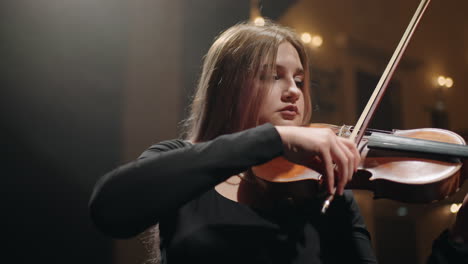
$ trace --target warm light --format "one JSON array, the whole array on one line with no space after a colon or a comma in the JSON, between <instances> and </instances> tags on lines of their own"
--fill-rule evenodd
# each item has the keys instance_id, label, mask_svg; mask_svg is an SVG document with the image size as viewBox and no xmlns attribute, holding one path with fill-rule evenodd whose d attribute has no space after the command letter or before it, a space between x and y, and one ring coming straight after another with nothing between
<instances>
[{"instance_id":1,"label":"warm light","mask_svg":"<svg viewBox=\"0 0 468 264\"><path fill-rule=\"evenodd\" d=\"M439 76L438 75L437 82L438 86L442 87L442 86L447 88L451 88L453 86L454 82L452 78L451 77Z\"/></svg>"},{"instance_id":2,"label":"warm light","mask_svg":"<svg viewBox=\"0 0 468 264\"><path fill-rule=\"evenodd\" d=\"M456 214L459 210L461 206L461 204L457 204L455 203L451 205L450 208L450 212L454 214Z\"/></svg>"},{"instance_id":3,"label":"warm light","mask_svg":"<svg viewBox=\"0 0 468 264\"><path fill-rule=\"evenodd\" d=\"M312 45L315 47L319 47L323 44L323 40L321 36L317 35L313 37L312 40Z\"/></svg>"},{"instance_id":4,"label":"warm light","mask_svg":"<svg viewBox=\"0 0 468 264\"><path fill-rule=\"evenodd\" d=\"M265 25L265 21L263 17L257 17L256 19L255 17L254 24L257 26L263 26Z\"/></svg>"},{"instance_id":5,"label":"warm light","mask_svg":"<svg viewBox=\"0 0 468 264\"><path fill-rule=\"evenodd\" d=\"M446 78L444 76L440 76L437 78L437 82L439 86L444 86L446 82Z\"/></svg>"},{"instance_id":6,"label":"warm light","mask_svg":"<svg viewBox=\"0 0 468 264\"><path fill-rule=\"evenodd\" d=\"M453 79L449 77L448 76L445 80L445 85L448 89L449 88L453 86Z\"/></svg>"},{"instance_id":7,"label":"warm light","mask_svg":"<svg viewBox=\"0 0 468 264\"><path fill-rule=\"evenodd\" d=\"M307 33L303 33L301 36L301 40L305 43L310 43L312 39L312 37L309 33L305 32Z\"/></svg>"}]
</instances>

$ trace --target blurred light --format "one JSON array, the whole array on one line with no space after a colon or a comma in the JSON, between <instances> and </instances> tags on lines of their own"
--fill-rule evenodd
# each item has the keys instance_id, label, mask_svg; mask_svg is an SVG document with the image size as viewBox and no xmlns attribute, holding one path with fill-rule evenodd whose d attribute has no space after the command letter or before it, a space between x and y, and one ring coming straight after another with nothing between
<instances>
[{"instance_id":1,"label":"blurred light","mask_svg":"<svg viewBox=\"0 0 468 264\"><path fill-rule=\"evenodd\" d=\"M335 42L338 47L343 48L347 45L348 41L348 38L346 34L342 33L338 33L335 38Z\"/></svg>"},{"instance_id":2,"label":"blurred light","mask_svg":"<svg viewBox=\"0 0 468 264\"><path fill-rule=\"evenodd\" d=\"M312 39L312 36L308 33L306 32L301 35L301 40L305 43L310 43Z\"/></svg>"},{"instance_id":3,"label":"blurred light","mask_svg":"<svg viewBox=\"0 0 468 264\"><path fill-rule=\"evenodd\" d=\"M444 76L440 76L437 78L437 82L439 86L444 86L446 82L446 78Z\"/></svg>"},{"instance_id":4,"label":"blurred light","mask_svg":"<svg viewBox=\"0 0 468 264\"><path fill-rule=\"evenodd\" d=\"M454 203L454 205L453 203L450 207L450 212L454 214L456 214L459 210L461 206L461 203L459 204Z\"/></svg>"},{"instance_id":5,"label":"blurred light","mask_svg":"<svg viewBox=\"0 0 468 264\"><path fill-rule=\"evenodd\" d=\"M438 86L442 87L442 86L447 88L451 88L453 86L454 82L452 78L450 77L446 77L441 75L437 77L437 82Z\"/></svg>"},{"instance_id":6,"label":"blurred light","mask_svg":"<svg viewBox=\"0 0 468 264\"><path fill-rule=\"evenodd\" d=\"M319 35L317 35L313 37L312 40L312 45L315 47L320 47L323 43L323 38Z\"/></svg>"},{"instance_id":7,"label":"blurred light","mask_svg":"<svg viewBox=\"0 0 468 264\"><path fill-rule=\"evenodd\" d=\"M453 86L453 79L449 77L448 76L445 80L445 85L448 89L449 88Z\"/></svg>"},{"instance_id":8,"label":"blurred light","mask_svg":"<svg viewBox=\"0 0 468 264\"><path fill-rule=\"evenodd\" d=\"M254 24L257 26L263 26L265 25L265 21L263 17L256 17L254 21Z\"/></svg>"},{"instance_id":9,"label":"blurred light","mask_svg":"<svg viewBox=\"0 0 468 264\"><path fill-rule=\"evenodd\" d=\"M408 213L408 209L405 207L399 207L397 210L397 215L401 217L404 216L406 216Z\"/></svg>"}]
</instances>

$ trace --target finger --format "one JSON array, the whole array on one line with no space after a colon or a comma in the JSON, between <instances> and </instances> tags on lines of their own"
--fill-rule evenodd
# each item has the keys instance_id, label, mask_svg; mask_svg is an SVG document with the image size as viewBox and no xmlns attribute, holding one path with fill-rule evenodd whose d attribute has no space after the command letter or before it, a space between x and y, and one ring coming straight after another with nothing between
<instances>
[{"instance_id":1,"label":"finger","mask_svg":"<svg viewBox=\"0 0 468 264\"><path fill-rule=\"evenodd\" d=\"M344 152L339 142L339 140L336 140L336 141L332 148L332 155L333 159L338 166L339 168L340 173L338 175L334 175L337 180L337 190L339 195L343 195L344 187L348 180L349 174L349 160L345 153Z\"/></svg>"},{"instance_id":2,"label":"finger","mask_svg":"<svg viewBox=\"0 0 468 264\"><path fill-rule=\"evenodd\" d=\"M355 166L353 171L356 172L359 165L360 164L361 156L354 142L348 139L344 139L343 137L343 142L350 151L352 152L354 163Z\"/></svg>"},{"instance_id":3,"label":"finger","mask_svg":"<svg viewBox=\"0 0 468 264\"><path fill-rule=\"evenodd\" d=\"M355 165L355 157L351 151L348 147L344 142L340 140L338 141L340 145L342 150L346 156L348 160L348 169L349 175L346 176L347 180L345 183L345 184L350 181L351 181L352 178L356 168Z\"/></svg>"},{"instance_id":4,"label":"finger","mask_svg":"<svg viewBox=\"0 0 468 264\"><path fill-rule=\"evenodd\" d=\"M359 165L361 161L361 155L356 146L355 143L353 143L352 148L352 152L354 153L355 161L355 168L354 172L357 172Z\"/></svg>"},{"instance_id":5,"label":"finger","mask_svg":"<svg viewBox=\"0 0 468 264\"><path fill-rule=\"evenodd\" d=\"M334 192L334 170L331 155L329 151L330 150L327 150L322 152L322 155L325 167L326 173L327 182L328 192L331 194L335 193Z\"/></svg>"}]
</instances>

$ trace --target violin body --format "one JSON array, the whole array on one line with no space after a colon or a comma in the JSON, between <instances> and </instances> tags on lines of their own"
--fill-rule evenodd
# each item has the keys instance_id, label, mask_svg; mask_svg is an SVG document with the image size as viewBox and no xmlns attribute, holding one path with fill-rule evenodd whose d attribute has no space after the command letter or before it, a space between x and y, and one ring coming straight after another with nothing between
<instances>
[{"instance_id":1,"label":"violin body","mask_svg":"<svg viewBox=\"0 0 468 264\"><path fill-rule=\"evenodd\" d=\"M461 187L464 177L462 179L461 169L463 164L459 158L451 157L444 155L444 153L436 154L431 154L420 152L411 152L403 150L372 148L368 147L370 138L364 138L360 150L362 161L358 171L355 176L355 182L351 182L348 187L371 190L374 194L375 198L386 198L403 202L420 203L426 203L441 200L456 192ZM396 130L392 135L408 138L412 138L456 144L465 145L463 138L455 133L443 129L425 128L424 129L402 130Z\"/></svg>"},{"instance_id":2,"label":"violin body","mask_svg":"<svg viewBox=\"0 0 468 264\"><path fill-rule=\"evenodd\" d=\"M408 130L395 130L391 132L391 136L383 136L383 143L381 133L376 132L364 137L358 147L361 154L361 163L352 180L347 184L346 189L359 189L368 190L374 193L375 198L384 198L411 203L427 203L444 199L457 191L461 186L466 176L462 171L462 161L457 155L468 156L468 148L462 137L455 133L447 130L431 128ZM294 164L281 157L262 165L253 168L254 175L270 182L291 182L307 180L314 180L318 186L322 184L320 173L300 165ZM324 124L313 124L312 127L328 127L338 133L341 128ZM450 152L453 146L467 153L458 154ZM392 142L404 141L401 147ZM436 142L450 143L439 146ZM435 150L431 149L431 145L436 145ZM392 145L388 149L386 145Z\"/></svg>"}]
</instances>

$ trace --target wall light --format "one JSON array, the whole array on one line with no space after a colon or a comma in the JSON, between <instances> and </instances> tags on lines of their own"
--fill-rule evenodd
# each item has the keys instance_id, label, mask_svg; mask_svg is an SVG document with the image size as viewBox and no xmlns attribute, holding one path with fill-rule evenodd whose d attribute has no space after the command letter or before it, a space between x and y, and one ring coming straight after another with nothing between
<instances>
[{"instance_id":1,"label":"wall light","mask_svg":"<svg viewBox=\"0 0 468 264\"><path fill-rule=\"evenodd\" d=\"M450 207L450 211L451 213L456 214L459 210L461 206L461 202L460 204L453 203Z\"/></svg>"},{"instance_id":2,"label":"wall light","mask_svg":"<svg viewBox=\"0 0 468 264\"><path fill-rule=\"evenodd\" d=\"M263 26L265 25L265 21L263 17L259 16L260 17L256 17L254 20L254 24L257 26Z\"/></svg>"},{"instance_id":3,"label":"wall light","mask_svg":"<svg viewBox=\"0 0 468 264\"><path fill-rule=\"evenodd\" d=\"M437 77L437 83L439 87L444 87L449 88L453 86L454 82L452 78L450 77L446 77L441 75Z\"/></svg>"},{"instance_id":4,"label":"wall light","mask_svg":"<svg viewBox=\"0 0 468 264\"><path fill-rule=\"evenodd\" d=\"M437 82L439 86L444 86L446 81L446 78L444 76L440 76L437 78Z\"/></svg>"},{"instance_id":5,"label":"wall light","mask_svg":"<svg viewBox=\"0 0 468 264\"><path fill-rule=\"evenodd\" d=\"M305 32L306 33L302 33L301 36L301 40L305 43L307 44L311 42L312 38L312 37L309 33Z\"/></svg>"},{"instance_id":6,"label":"wall light","mask_svg":"<svg viewBox=\"0 0 468 264\"><path fill-rule=\"evenodd\" d=\"M323 38L319 35L315 35L314 37L313 35L311 42L312 40L312 45L315 47L320 47L323 43Z\"/></svg>"},{"instance_id":7,"label":"wall light","mask_svg":"<svg viewBox=\"0 0 468 264\"><path fill-rule=\"evenodd\" d=\"M447 77L445 82L445 86L448 88L452 87L453 85L453 79L449 77Z\"/></svg>"}]
</instances>

